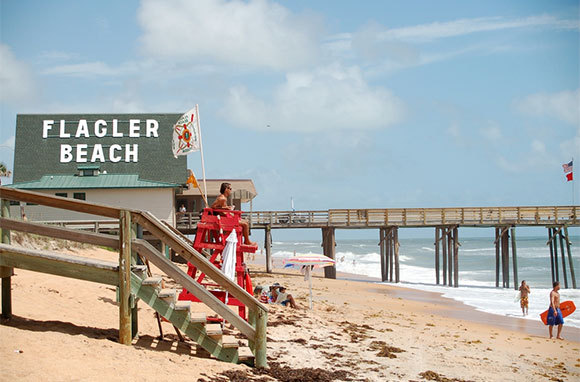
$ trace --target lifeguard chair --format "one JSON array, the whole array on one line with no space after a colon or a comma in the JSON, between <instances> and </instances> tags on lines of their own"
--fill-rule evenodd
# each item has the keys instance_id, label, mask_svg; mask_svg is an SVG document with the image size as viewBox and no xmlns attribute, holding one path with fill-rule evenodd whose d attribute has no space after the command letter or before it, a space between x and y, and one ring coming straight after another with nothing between
<instances>
[{"instance_id":1,"label":"lifeguard chair","mask_svg":"<svg viewBox=\"0 0 580 382\"><path fill-rule=\"evenodd\" d=\"M202 254L206 250L211 250L209 261L219 269L222 269L222 253L226 245L226 240L234 229L237 236L235 266L235 279L238 285L253 295L251 279L244 262L244 253L255 253L258 247L243 244L242 228L239 223L242 211L237 211L205 208L202 213L201 219L198 223L193 248ZM243 319L247 319L244 304L232 296L226 296L227 292L220 289L219 285L208 281L205 274L198 270L193 264L188 263L188 275L207 288L213 295L226 304L239 307L239 314ZM187 300L195 302L201 301L184 288L178 297L179 300Z\"/></svg>"}]
</instances>

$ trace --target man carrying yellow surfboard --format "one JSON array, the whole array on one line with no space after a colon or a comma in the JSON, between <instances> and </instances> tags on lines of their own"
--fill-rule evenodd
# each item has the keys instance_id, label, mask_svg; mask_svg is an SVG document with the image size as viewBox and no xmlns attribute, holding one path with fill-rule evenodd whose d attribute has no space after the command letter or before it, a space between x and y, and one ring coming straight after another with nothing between
<instances>
[{"instance_id":1,"label":"man carrying yellow surfboard","mask_svg":"<svg viewBox=\"0 0 580 382\"><path fill-rule=\"evenodd\" d=\"M549 332L550 340L553 336L553 326L558 324L557 339L564 339L561 337L561 333L564 322L561 310L560 309L560 296L559 292L560 287L560 283L557 281L553 283L553 289L550 293L550 306L548 312L547 319L547 323L549 327Z\"/></svg>"}]
</instances>

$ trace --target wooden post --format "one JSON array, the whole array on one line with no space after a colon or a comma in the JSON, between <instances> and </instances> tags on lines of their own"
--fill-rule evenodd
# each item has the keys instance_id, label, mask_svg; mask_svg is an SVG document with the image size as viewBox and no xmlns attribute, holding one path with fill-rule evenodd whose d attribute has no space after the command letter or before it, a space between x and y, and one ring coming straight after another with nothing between
<instances>
[{"instance_id":1,"label":"wooden post","mask_svg":"<svg viewBox=\"0 0 580 382\"><path fill-rule=\"evenodd\" d=\"M567 252L568 256L568 260L570 267L570 273L571 277L572 285L574 289L577 289L575 274L573 262L570 245L567 226L565 226L564 229L566 244Z\"/></svg>"},{"instance_id":2,"label":"wooden post","mask_svg":"<svg viewBox=\"0 0 580 382\"><path fill-rule=\"evenodd\" d=\"M267 362L267 330L266 332L267 324L267 311L261 310L263 309L258 309L256 315L256 324L255 328L256 332L255 337L255 347L254 351L255 361L255 367L268 367Z\"/></svg>"},{"instance_id":3,"label":"wooden post","mask_svg":"<svg viewBox=\"0 0 580 382\"><path fill-rule=\"evenodd\" d=\"M435 266L436 280L436 284L439 285L440 281L439 276L440 278L440 274L439 253L439 249L440 245L439 244L440 228L436 226L435 231Z\"/></svg>"},{"instance_id":4,"label":"wooden post","mask_svg":"<svg viewBox=\"0 0 580 382\"><path fill-rule=\"evenodd\" d=\"M394 233L394 240L395 268L395 282L398 283L400 282L400 277L399 256L399 248L400 246L398 240L398 227L394 227L393 229Z\"/></svg>"},{"instance_id":5,"label":"wooden post","mask_svg":"<svg viewBox=\"0 0 580 382\"><path fill-rule=\"evenodd\" d=\"M334 260L336 256L335 245L335 228L331 227L322 228L322 233L323 243L322 243L324 255ZM336 279L336 265L332 266L324 267L324 273L326 278Z\"/></svg>"},{"instance_id":6,"label":"wooden post","mask_svg":"<svg viewBox=\"0 0 580 382\"><path fill-rule=\"evenodd\" d=\"M514 279L514 289L517 290L519 289L518 282L518 276L517 261L516 242L515 227L511 227L511 233L512 255L512 260Z\"/></svg>"},{"instance_id":7,"label":"wooden post","mask_svg":"<svg viewBox=\"0 0 580 382\"><path fill-rule=\"evenodd\" d=\"M556 229L552 227L552 240L554 248L554 263L555 277L555 281L560 281L559 278L558 254L558 246L556 238Z\"/></svg>"},{"instance_id":8,"label":"wooden post","mask_svg":"<svg viewBox=\"0 0 580 382\"><path fill-rule=\"evenodd\" d=\"M507 229L502 228L501 237L502 256L503 264L503 270L502 268L504 284L503 285L504 288L509 288L509 234Z\"/></svg>"},{"instance_id":9,"label":"wooden post","mask_svg":"<svg viewBox=\"0 0 580 382\"><path fill-rule=\"evenodd\" d=\"M556 280L555 276L554 259L553 247L552 238L552 232L551 228L548 228L549 247L550 251L550 263L551 267L552 285Z\"/></svg>"},{"instance_id":10,"label":"wooden post","mask_svg":"<svg viewBox=\"0 0 580 382\"><path fill-rule=\"evenodd\" d=\"M562 268L565 288L568 288L568 283L566 265L566 260L565 256L564 243L562 231L563 228L560 228L559 233L559 238L561 251L562 263Z\"/></svg>"},{"instance_id":11,"label":"wooden post","mask_svg":"<svg viewBox=\"0 0 580 382\"><path fill-rule=\"evenodd\" d=\"M446 241L447 229L444 227L442 227L441 244L442 242L442 266L443 274L442 272L443 285L447 285L447 239Z\"/></svg>"},{"instance_id":12,"label":"wooden post","mask_svg":"<svg viewBox=\"0 0 580 382\"><path fill-rule=\"evenodd\" d=\"M379 234L380 260L381 274L381 278L382 282L387 281L387 268L386 249L386 245L385 241L386 239L385 228L380 228L379 230Z\"/></svg>"},{"instance_id":13,"label":"wooden post","mask_svg":"<svg viewBox=\"0 0 580 382\"><path fill-rule=\"evenodd\" d=\"M119 240L120 244L119 255L119 313L120 317L119 338L120 343L126 345L130 345L132 340L131 333L131 287L130 283L131 257L131 216L130 211L122 210L120 214L119 229L120 236Z\"/></svg>"},{"instance_id":14,"label":"wooden post","mask_svg":"<svg viewBox=\"0 0 580 382\"><path fill-rule=\"evenodd\" d=\"M135 338L138 334L138 300L133 294L130 301L132 302L131 307L131 339ZM135 223L131 223L131 238L136 238L143 239L143 232L142 227ZM137 251L131 250L131 265L139 264L142 265L142 262L138 256Z\"/></svg>"},{"instance_id":15,"label":"wooden post","mask_svg":"<svg viewBox=\"0 0 580 382\"><path fill-rule=\"evenodd\" d=\"M499 282L500 262L500 248L499 250L500 240L499 229L497 226L495 229L495 242L496 264L496 288L499 287Z\"/></svg>"},{"instance_id":16,"label":"wooden post","mask_svg":"<svg viewBox=\"0 0 580 382\"><path fill-rule=\"evenodd\" d=\"M0 267L2 308L1 317L4 319L12 319L12 305L11 282L11 277L13 274L13 267ZM0 215L5 218L10 218L10 201L2 199L0 203L0 207L1 211ZM6 229L1 229L1 242L5 244L10 244L10 230Z\"/></svg>"},{"instance_id":17,"label":"wooden post","mask_svg":"<svg viewBox=\"0 0 580 382\"><path fill-rule=\"evenodd\" d=\"M458 228L456 225L453 230L453 234L454 240L453 238L454 246L454 287L457 288L458 286L458 251L459 247L458 234Z\"/></svg>"},{"instance_id":18,"label":"wooden post","mask_svg":"<svg viewBox=\"0 0 580 382\"><path fill-rule=\"evenodd\" d=\"M264 245L266 252L266 272L268 273L272 273L272 267L271 248L271 244L272 240L271 235L271 226L266 224L265 229L265 245Z\"/></svg>"},{"instance_id":19,"label":"wooden post","mask_svg":"<svg viewBox=\"0 0 580 382\"><path fill-rule=\"evenodd\" d=\"M392 227L388 229L387 237L388 255L389 257L388 262L389 266L388 270L389 276L389 281L393 283L394 277L393 279L394 267L394 253L393 232L393 227Z\"/></svg>"},{"instance_id":20,"label":"wooden post","mask_svg":"<svg viewBox=\"0 0 580 382\"><path fill-rule=\"evenodd\" d=\"M454 254L453 245L453 230L450 226L448 229L447 239L448 253L448 286L452 286L453 284L453 252Z\"/></svg>"}]
</instances>

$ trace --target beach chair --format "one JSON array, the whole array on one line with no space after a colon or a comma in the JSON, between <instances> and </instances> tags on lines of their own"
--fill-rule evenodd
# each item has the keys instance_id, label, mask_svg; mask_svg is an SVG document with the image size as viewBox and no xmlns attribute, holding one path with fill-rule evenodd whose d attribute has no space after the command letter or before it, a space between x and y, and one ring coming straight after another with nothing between
<instances>
[{"instance_id":1,"label":"beach chair","mask_svg":"<svg viewBox=\"0 0 580 382\"><path fill-rule=\"evenodd\" d=\"M244 261L244 253L255 253L258 247L243 244L242 228L239 223L243 211L222 210L206 208L202 212L201 219L197 225L196 235L193 244L195 250L208 256L211 263L219 269L222 269L223 258L222 254L226 245L226 240L232 231L236 232L238 241L236 245L235 257L235 280L239 286L246 290L249 294L253 294L252 282ZM238 306L239 315L247 321L245 306L237 299L230 295L218 285L207 278L205 274L197 269L194 265L188 263L188 275L204 286L221 301L232 306ZM187 300L195 302L201 301L184 288L178 297L179 300ZM212 319L217 322L222 319Z\"/></svg>"}]
</instances>

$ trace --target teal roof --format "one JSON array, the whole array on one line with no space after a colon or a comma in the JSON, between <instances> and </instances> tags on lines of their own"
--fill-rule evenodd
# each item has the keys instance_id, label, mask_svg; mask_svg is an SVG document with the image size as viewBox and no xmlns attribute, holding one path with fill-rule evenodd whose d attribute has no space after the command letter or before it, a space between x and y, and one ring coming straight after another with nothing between
<instances>
[{"instance_id":1,"label":"teal roof","mask_svg":"<svg viewBox=\"0 0 580 382\"><path fill-rule=\"evenodd\" d=\"M32 190L35 189L100 189L123 188L174 188L181 185L171 183L159 182L144 180L140 180L138 175L134 174L101 174L97 176L56 175L44 175L37 181L15 183L7 186L12 188Z\"/></svg>"}]
</instances>

